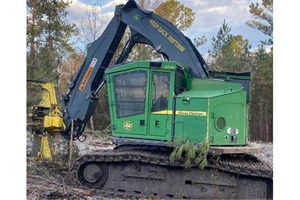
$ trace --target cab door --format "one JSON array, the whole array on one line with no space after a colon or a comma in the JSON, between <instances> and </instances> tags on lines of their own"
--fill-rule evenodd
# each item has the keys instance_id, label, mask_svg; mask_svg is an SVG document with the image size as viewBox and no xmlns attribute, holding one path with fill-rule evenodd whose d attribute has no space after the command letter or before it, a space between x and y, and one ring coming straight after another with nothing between
<instances>
[{"instance_id":1,"label":"cab door","mask_svg":"<svg viewBox=\"0 0 300 200\"><path fill-rule=\"evenodd\" d=\"M172 98L173 92L172 94L170 85L171 81L171 72L152 71L151 76L149 97L150 104L151 106L149 118L149 136L155 136L155 139L168 140L171 134L172 107Z\"/></svg>"},{"instance_id":2,"label":"cab door","mask_svg":"<svg viewBox=\"0 0 300 200\"><path fill-rule=\"evenodd\" d=\"M148 96L147 84L148 76L148 70L134 70L118 74L112 76L113 85L113 89L109 90L113 92L112 96L113 96L112 114L114 135L124 137L135 137L135 135L147 135L147 120L148 122L147 113L147 109L148 101L146 97Z\"/></svg>"}]
</instances>

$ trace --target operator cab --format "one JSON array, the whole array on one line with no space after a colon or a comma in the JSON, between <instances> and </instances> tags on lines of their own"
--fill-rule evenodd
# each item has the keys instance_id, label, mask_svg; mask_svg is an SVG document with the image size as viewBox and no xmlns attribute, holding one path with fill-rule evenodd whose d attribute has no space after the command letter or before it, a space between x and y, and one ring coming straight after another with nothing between
<instances>
[{"instance_id":1,"label":"operator cab","mask_svg":"<svg viewBox=\"0 0 300 200\"><path fill-rule=\"evenodd\" d=\"M177 62L160 62L140 61L110 68L106 70L106 77L108 85L110 109L113 135L115 137L142 139L161 141L165 142L169 140L171 136L172 106L173 102L172 101L174 95L186 90L186 79L187 73L184 68L179 66ZM175 85L171 84L176 81Z\"/></svg>"}]
</instances>

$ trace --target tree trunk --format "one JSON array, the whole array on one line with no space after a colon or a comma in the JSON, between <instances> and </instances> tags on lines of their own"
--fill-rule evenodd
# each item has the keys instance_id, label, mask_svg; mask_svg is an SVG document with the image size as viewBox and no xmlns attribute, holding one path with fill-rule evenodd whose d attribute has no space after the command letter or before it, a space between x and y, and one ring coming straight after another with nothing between
<instances>
[{"instance_id":1,"label":"tree trunk","mask_svg":"<svg viewBox=\"0 0 300 200\"><path fill-rule=\"evenodd\" d=\"M266 108L265 111L265 122L266 136L266 142L269 142L270 138L269 140L270 137L269 129L269 125L268 121L269 123L269 118L268 113Z\"/></svg>"},{"instance_id":2,"label":"tree trunk","mask_svg":"<svg viewBox=\"0 0 300 200\"><path fill-rule=\"evenodd\" d=\"M91 130L94 134L95 129L94 124L93 116L91 116L90 119Z\"/></svg>"}]
</instances>

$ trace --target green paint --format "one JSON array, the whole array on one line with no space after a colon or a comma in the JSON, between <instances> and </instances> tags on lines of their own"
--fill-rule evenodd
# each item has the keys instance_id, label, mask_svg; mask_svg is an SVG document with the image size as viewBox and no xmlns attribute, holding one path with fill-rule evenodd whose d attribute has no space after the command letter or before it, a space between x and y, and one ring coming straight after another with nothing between
<instances>
[{"instance_id":1,"label":"green paint","mask_svg":"<svg viewBox=\"0 0 300 200\"><path fill-rule=\"evenodd\" d=\"M137 14L134 15L134 20L137 21L140 19L140 16Z\"/></svg>"},{"instance_id":2,"label":"green paint","mask_svg":"<svg viewBox=\"0 0 300 200\"><path fill-rule=\"evenodd\" d=\"M171 141L171 136L173 97L176 101L176 113L174 125L175 127L175 139L182 138L196 144L207 142L211 145L245 145L248 135L248 109L246 103L246 94L239 83L235 83L206 79L192 79L188 77L188 72L180 63L168 61L162 63L161 68L155 67L150 68L150 61L139 61L130 63L120 66L110 68L106 71L106 75L108 87L108 94L110 105L111 122L113 127L112 134L115 137L122 137L166 141ZM124 117L117 117L117 104L114 89L113 77L117 75L136 72L141 71L146 72L147 76L143 112L135 115L131 115ZM167 106L163 111L158 111L152 112L153 96L155 88L159 86L153 86L153 74L158 72L170 74L170 82ZM187 90L177 95L174 94L175 86L175 75L176 68L184 69L184 76L187 83ZM222 118L219 123L225 127L217 128L217 122L219 118ZM193 114L187 115L181 113L191 113ZM196 113L207 113L200 115ZM125 123L127 128L123 127Z\"/></svg>"}]
</instances>

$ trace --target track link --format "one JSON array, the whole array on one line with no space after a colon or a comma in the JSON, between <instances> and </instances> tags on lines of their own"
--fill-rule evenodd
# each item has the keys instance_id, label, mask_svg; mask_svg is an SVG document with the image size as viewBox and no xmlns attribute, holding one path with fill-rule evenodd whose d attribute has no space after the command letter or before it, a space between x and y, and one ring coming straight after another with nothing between
<instances>
[{"instance_id":1,"label":"track link","mask_svg":"<svg viewBox=\"0 0 300 200\"><path fill-rule=\"evenodd\" d=\"M270 167L253 156L248 155L238 156L228 156L212 156L208 157L208 165L205 169L201 170L193 166L190 170L185 170L182 162L170 163L169 158L170 151L160 149L136 146L127 146L122 148L111 150L103 150L82 156L76 160L70 175L73 182L76 182L83 186L100 189L108 195L120 196L128 198L146 196L157 196L165 198L200 198L204 199L211 198L236 198L263 199L272 198L272 170ZM84 170L88 164L95 172L86 175Z\"/></svg>"}]
</instances>

